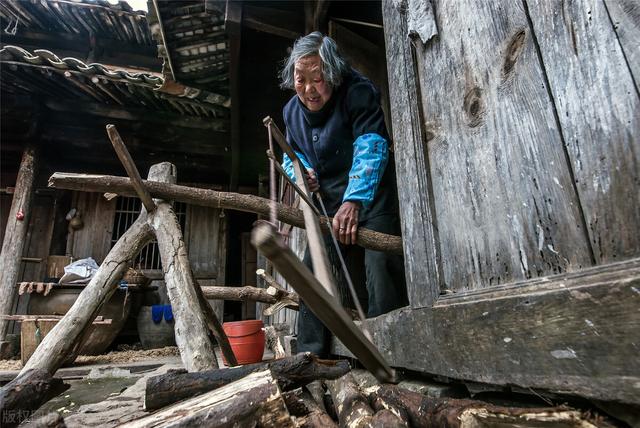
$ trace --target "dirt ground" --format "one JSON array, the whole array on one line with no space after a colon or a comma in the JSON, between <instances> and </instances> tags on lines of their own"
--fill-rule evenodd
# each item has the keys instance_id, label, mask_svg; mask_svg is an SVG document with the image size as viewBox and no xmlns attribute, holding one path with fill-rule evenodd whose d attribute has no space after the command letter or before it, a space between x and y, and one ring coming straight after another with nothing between
<instances>
[{"instance_id":1,"label":"dirt ground","mask_svg":"<svg viewBox=\"0 0 640 428\"><path fill-rule=\"evenodd\" d=\"M72 366L81 366L97 364L113 364L128 363L151 360L161 357L179 356L179 352L177 347L167 347L163 348L148 350L137 350L133 349L116 351L112 351L104 355L86 356L79 356ZM0 360L0 371L7 370L20 370L22 365L20 360Z\"/></svg>"}]
</instances>

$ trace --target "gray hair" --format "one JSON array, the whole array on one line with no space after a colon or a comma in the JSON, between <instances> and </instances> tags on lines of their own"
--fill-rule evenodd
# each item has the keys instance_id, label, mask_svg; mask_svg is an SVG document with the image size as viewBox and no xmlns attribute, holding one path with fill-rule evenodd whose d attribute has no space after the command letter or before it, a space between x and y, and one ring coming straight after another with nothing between
<instances>
[{"instance_id":1,"label":"gray hair","mask_svg":"<svg viewBox=\"0 0 640 428\"><path fill-rule=\"evenodd\" d=\"M283 89L294 89L294 77L295 63L299 60L308 56L319 55L322 62L322 69L324 80L330 84L333 88L337 88L342 83L343 75L347 73L350 67L339 51L336 42L331 38L317 31L309 34L296 40L290 55L284 62L284 66L280 73L281 82L280 87Z\"/></svg>"}]
</instances>

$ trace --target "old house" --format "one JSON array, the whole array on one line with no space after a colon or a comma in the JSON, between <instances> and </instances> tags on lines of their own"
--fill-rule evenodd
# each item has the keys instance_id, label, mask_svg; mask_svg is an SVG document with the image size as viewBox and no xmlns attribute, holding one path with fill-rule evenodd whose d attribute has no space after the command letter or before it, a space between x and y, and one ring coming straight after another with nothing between
<instances>
[{"instance_id":1,"label":"old house","mask_svg":"<svg viewBox=\"0 0 640 428\"><path fill-rule=\"evenodd\" d=\"M115 124L143 176L152 164L168 160L177 166L179 185L268 197L267 133L261 119L269 115L282 126L281 109L291 94L278 89L278 69L294 39L316 28L334 37L352 64L379 85L395 155L409 306L367 321L377 348L392 367L440 379L534 394L543 392L574 395L598 402L640 406L640 368L637 356L640 298L640 89L640 25L637 5L629 0L531 1L482 1L390 0L358 2L184 1L148 1L148 13L133 10L124 2L51 0L27 2L10 0L0 3L2 94L0 229L4 235L2 281L45 281L48 256L92 257L100 263L140 210L141 202L133 197L104 198L101 193L46 188L52 172L126 175L104 131L106 124ZM250 233L258 215L179 202L176 207L194 275L200 285L256 285L255 268L270 265L250 244ZM150 243L135 261L167 303L157 247ZM261 303L210 301L221 320L261 318ZM282 224L289 245L300 257L306 244L305 231ZM7 296L3 302L5 313L25 313L29 296ZM264 321L295 327L296 311L285 309ZM295 205L295 193L279 182L279 199ZM335 339L334 354L350 357L349 349ZM81 228L70 227L74 216L83 219Z\"/></svg>"}]
</instances>

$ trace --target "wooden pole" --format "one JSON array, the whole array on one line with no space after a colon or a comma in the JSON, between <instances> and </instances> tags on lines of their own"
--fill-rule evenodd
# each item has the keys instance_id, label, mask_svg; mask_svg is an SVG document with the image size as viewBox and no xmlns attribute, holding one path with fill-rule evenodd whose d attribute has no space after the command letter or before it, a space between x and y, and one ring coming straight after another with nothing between
<instances>
[{"instance_id":1,"label":"wooden pole","mask_svg":"<svg viewBox=\"0 0 640 428\"><path fill-rule=\"evenodd\" d=\"M147 211L148 212L153 212L155 208L155 205L148 191L144 187L142 183L142 179L136 166L131 156L119 134L115 126L111 124L107 124L106 130L109 137L118 157L132 181L133 186Z\"/></svg>"},{"instance_id":2,"label":"wooden pole","mask_svg":"<svg viewBox=\"0 0 640 428\"><path fill-rule=\"evenodd\" d=\"M143 181L143 184L153 197L183 202L190 204L243 211L268 216L270 211L270 200L256 196L226 192L155 182ZM125 177L102 175L92 175L55 172L49 179L49 187L69 190L112 193L124 196L137 196L130 179ZM365 248L398 254L402 254L402 240L400 236L390 235L358 227L357 244ZM300 228L305 228L303 216L300 210L277 203L277 218L281 221ZM321 226L326 233L327 220L321 217Z\"/></svg>"},{"instance_id":3,"label":"wooden pole","mask_svg":"<svg viewBox=\"0 0 640 428\"><path fill-rule=\"evenodd\" d=\"M5 232L0 257L0 314L10 316L17 297L16 289L18 277L30 215L30 210L32 198L33 185L36 169L37 154L35 147L29 146L24 150L17 177L16 184ZM3 350L8 350L8 344L6 338L9 322L8 320L0 320L0 358L4 357Z\"/></svg>"}]
</instances>

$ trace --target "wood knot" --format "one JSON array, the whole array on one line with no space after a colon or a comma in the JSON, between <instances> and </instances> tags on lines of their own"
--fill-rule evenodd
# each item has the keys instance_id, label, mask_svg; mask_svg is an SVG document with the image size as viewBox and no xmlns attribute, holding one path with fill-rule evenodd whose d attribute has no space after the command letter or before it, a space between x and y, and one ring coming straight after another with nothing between
<instances>
[{"instance_id":1,"label":"wood knot","mask_svg":"<svg viewBox=\"0 0 640 428\"><path fill-rule=\"evenodd\" d=\"M480 87L474 87L465 94L463 102L463 108L467 118L468 124L471 127L476 127L482 124L485 111L484 101L482 97L483 91Z\"/></svg>"},{"instance_id":2,"label":"wood knot","mask_svg":"<svg viewBox=\"0 0 640 428\"><path fill-rule=\"evenodd\" d=\"M507 47L503 64L502 71L503 79L505 78L512 72L516 62L523 48L526 34L524 30L520 30L512 37Z\"/></svg>"}]
</instances>

